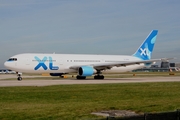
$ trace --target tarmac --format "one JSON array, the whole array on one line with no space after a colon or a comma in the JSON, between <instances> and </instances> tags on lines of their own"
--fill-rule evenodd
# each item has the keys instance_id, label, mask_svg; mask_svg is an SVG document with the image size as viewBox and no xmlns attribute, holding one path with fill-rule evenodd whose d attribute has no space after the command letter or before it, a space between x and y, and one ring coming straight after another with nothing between
<instances>
[{"instance_id":1,"label":"tarmac","mask_svg":"<svg viewBox=\"0 0 180 120\"><path fill-rule=\"evenodd\" d=\"M120 83L135 83L152 82L180 82L180 77L178 76L159 77L141 77L123 78L105 78L104 80L100 80L88 79L90 78L83 80L78 80L74 78L70 78L62 79L63 78L57 79L52 79L52 77L48 77L44 80L41 78L42 79L38 79L38 77L42 77L43 76L23 76L23 78L29 78L21 81L19 81L17 80L17 76L12 74L7 74L9 75L0 75L0 87L4 87L21 86L43 86L60 85L65 85L82 84L108 84L113 83L111 84ZM35 79L33 78L35 77ZM32 81L31 79L32 77Z\"/></svg>"}]
</instances>

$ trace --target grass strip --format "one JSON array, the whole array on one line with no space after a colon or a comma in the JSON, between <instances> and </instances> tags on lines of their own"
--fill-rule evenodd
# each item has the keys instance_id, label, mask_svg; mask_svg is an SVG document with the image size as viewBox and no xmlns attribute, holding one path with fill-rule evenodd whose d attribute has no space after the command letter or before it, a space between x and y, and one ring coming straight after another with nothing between
<instances>
[{"instance_id":1,"label":"grass strip","mask_svg":"<svg viewBox=\"0 0 180 120\"><path fill-rule=\"evenodd\" d=\"M56 86L36 87L0 87L0 119L3 120L13 119L14 120L23 120L27 119L36 120L55 120L53 119L62 120L70 120L89 119L100 118L89 113L104 110L132 110L140 113L143 112L152 112L171 111L180 108L180 82L169 82L167 83L148 83L112 84L85 85L60 85Z\"/></svg>"}]
</instances>

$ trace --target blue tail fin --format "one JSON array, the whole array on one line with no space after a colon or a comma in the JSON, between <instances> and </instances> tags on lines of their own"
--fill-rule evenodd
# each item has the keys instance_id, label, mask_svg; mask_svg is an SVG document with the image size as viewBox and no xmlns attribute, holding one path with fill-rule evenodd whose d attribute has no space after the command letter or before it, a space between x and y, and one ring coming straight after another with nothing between
<instances>
[{"instance_id":1,"label":"blue tail fin","mask_svg":"<svg viewBox=\"0 0 180 120\"><path fill-rule=\"evenodd\" d=\"M159 30L152 30L151 32L141 45L138 49L133 55L134 56L139 58L143 60L147 60L151 59L151 55L153 51L154 46L156 39L158 31Z\"/></svg>"}]
</instances>

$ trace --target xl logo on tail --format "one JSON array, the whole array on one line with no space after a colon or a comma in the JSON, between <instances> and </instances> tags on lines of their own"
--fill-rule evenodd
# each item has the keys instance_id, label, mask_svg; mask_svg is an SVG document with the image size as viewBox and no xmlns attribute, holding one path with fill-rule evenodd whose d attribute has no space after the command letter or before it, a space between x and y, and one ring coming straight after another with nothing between
<instances>
[{"instance_id":1,"label":"xl logo on tail","mask_svg":"<svg viewBox=\"0 0 180 120\"><path fill-rule=\"evenodd\" d=\"M150 54L147 48L141 49L143 48L140 48L141 52L141 54L139 55L143 56L141 55L147 56L151 55Z\"/></svg>"},{"instance_id":2,"label":"xl logo on tail","mask_svg":"<svg viewBox=\"0 0 180 120\"><path fill-rule=\"evenodd\" d=\"M41 67L45 70L49 69L48 68L49 67L50 70L57 70L60 68L57 66L53 66L53 62L52 57L47 57L45 56L42 60L36 56L33 58L37 59L35 60L39 62L38 65L33 69L36 70L37 70ZM45 63L47 60L49 62L49 66L47 68L47 66Z\"/></svg>"}]
</instances>

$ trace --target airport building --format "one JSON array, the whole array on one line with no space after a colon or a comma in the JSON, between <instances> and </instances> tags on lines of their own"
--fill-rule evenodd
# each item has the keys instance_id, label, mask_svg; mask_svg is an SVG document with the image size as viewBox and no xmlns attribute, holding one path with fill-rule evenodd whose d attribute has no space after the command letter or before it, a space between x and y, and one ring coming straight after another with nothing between
<instances>
[{"instance_id":1,"label":"airport building","mask_svg":"<svg viewBox=\"0 0 180 120\"><path fill-rule=\"evenodd\" d=\"M156 65L155 63L155 65L151 65L151 67L147 67L135 70L132 71L137 72L161 72L176 71L180 71L180 63L173 63L165 62L161 62L161 64L160 65Z\"/></svg>"}]
</instances>

